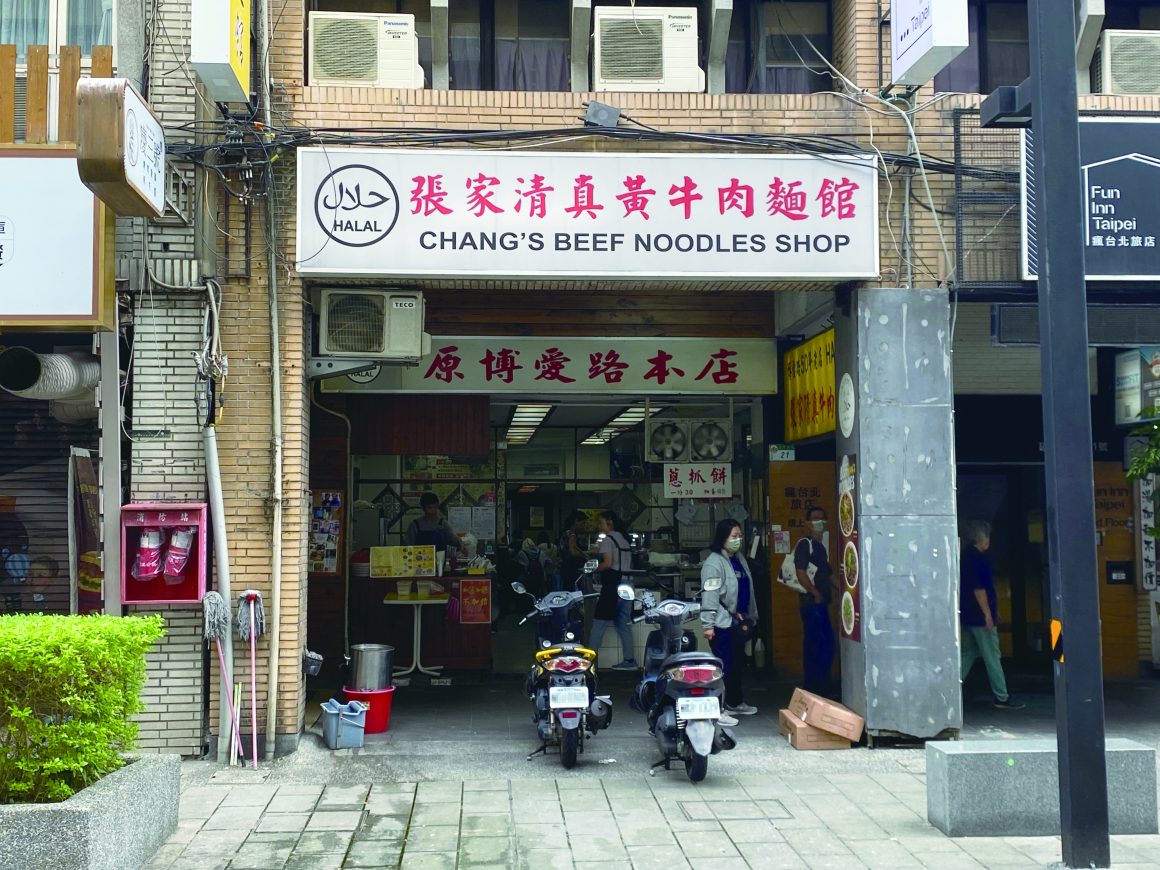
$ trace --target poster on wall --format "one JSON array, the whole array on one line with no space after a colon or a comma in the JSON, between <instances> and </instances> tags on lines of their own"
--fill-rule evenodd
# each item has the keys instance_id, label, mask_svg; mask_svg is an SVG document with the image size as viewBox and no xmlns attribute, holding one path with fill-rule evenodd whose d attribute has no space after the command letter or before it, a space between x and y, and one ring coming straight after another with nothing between
<instances>
[{"instance_id":1,"label":"poster on wall","mask_svg":"<svg viewBox=\"0 0 1160 870\"><path fill-rule=\"evenodd\" d=\"M491 581L487 579L461 579L459 583L460 587L460 622L467 624L491 623Z\"/></svg>"},{"instance_id":2,"label":"poster on wall","mask_svg":"<svg viewBox=\"0 0 1160 870\"><path fill-rule=\"evenodd\" d=\"M859 549L858 506L856 475L856 455L843 456L840 467L838 485L838 522L839 530L837 562L841 584L841 595L839 613L842 637L859 643L861 639L860 583L861 570Z\"/></svg>"},{"instance_id":3,"label":"poster on wall","mask_svg":"<svg viewBox=\"0 0 1160 870\"><path fill-rule=\"evenodd\" d=\"M72 447L69 462L70 467L69 486L71 555L70 576L70 609L73 614L100 613L103 609L103 577L98 480L89 450Z\"/></svg>"},{"instance_id":4,"label":"poster on wall","mask_svg":"<svg viewBox=\"0 0 1160 870\"><path fill-rule=\"evenodd\" d=\"M343 493L339 491L314 491L312 495L312 504L308 560L308 570L310 574L331 575L339 573L339 562L344 530L344 514L345 510Z\"/></svg>"},{"instance_id":5,"label":"poster on wall","mask_svg":"<svg viewBox=\"0 0 1160 870\"><path fill-rule=\"evenodd\" d=\"M786 352L783 361L783 380L785 415L785 439L791 442L835 431L835 331L830 329Z\"/></svg>"}]
</instances>

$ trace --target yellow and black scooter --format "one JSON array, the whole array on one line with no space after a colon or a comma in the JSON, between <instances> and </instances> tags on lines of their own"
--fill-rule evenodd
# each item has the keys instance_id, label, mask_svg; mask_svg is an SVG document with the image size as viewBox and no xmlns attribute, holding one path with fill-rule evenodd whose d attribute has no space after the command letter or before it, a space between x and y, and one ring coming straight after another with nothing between
<instances>
[{"instance_id":1,"label":"yellow and black scooter","mask_svg":"<svg viewBox=\"0 0 1160 870\"><path fill-rule=\"evenodd\" d=\"M577 642L582 623L582 603L586 596L581 590L550 592L539 600L518 581L512 584L513 591L532 597L535 607L520 621L521 625L534 618L537 625L536 660L529 673L525 687L533 706L533 718L542 744L527 759L546 752L550 746L558 748L564 768L572 768L583 751L586 738L607 727L612 722L612 703L610 697L597 695L596 652ZM598 562L587 561L576 585L586 576L595 572Z\"/></svg>"}]
</instances>

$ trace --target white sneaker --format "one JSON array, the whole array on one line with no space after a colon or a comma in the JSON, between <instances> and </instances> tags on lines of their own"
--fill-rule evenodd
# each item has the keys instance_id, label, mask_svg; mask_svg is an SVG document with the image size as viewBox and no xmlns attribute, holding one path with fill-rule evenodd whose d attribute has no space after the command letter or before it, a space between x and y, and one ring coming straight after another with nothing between
<instances>
[{"instance_id":1,"label":"white sneaker","mask_svg":"<svg viewBox=\"0 0 1160 870\"><path fill-rule=\"evenodd\" d=\"M727 713L722 713L718 720L718 724L727 727L732 727L738 725L739 721L735 718Z\"/></svg>"},{"instance_id":2,"label":"white sneaker","mask_svg":"<svg viewBox=\"0 0 1160 870\"><path fill-rule=\"evenodd\" d=\"M738 704L740 705L732 706L726 705L725 710L728 714L737 715L755 715L759 710L754 706L744 703Z\"/></svg>"}]
</instances>

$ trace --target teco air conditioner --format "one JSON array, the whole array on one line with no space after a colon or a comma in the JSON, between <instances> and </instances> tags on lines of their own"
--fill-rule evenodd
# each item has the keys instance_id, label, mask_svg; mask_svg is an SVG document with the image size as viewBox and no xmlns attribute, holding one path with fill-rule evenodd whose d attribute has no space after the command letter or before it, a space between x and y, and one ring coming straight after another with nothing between
<instances>
[{"instance_id":1,"label":"teco air conditioner","mask_svg":"<svg viewBox=\"0 0 1160 870\"><path fill-rule=\"evenodd\" d=\"M690 447L689 462L731 462L733 458L733 430L732 421L727 418L689 419L689 441Z\"/></svg>"},{"instance_id":2,"label":"teco air conditioner","mask_svg":"<svg viewBox=\"0 0 1160 870\"><path fill-rule=\"evenodd\" d=\"M423 88L424 74L418 60L418 45L414 15L311 12L309 16L310 40L309 84L316 86L407 88Z\"/></svg>"},{"instance_id":3,"label":"teco air conditioner","mask_svg":"<svg viewBox=\"0 0 1160 870\"><path fill-rule=\"evenodd\" d=\"M1096 78L1093 89L1097 93L1120 95L1151 95L1160 94L1160 31L1128 30L1106 30L1101 34L1099 45L1093 63Z\"/></svg>"},{"instance_id":4,"label":"teco air conditioner","mask_svg":"<svg viewBox=\"0 0 1160 870\"><path fill-rule=\"evenodd\" d=\"M612 7L602 6L595 9L594 34L594 89L598 91L657 92L705 92L705 73L698 65L698 13L695 7L670 8Z\"/></svg>"},{"instance_id":5,"label":"teco air conditioner","mask_svg":"<svg viewBox=\"0 0 1160 870\"><path fill-rule=\"evenodd\" d=\"M423 354L424 301L421 293L353 290L322 290L321 295L319 349L320 355L396 360L418 360Z\"/></svg>"}]
</instances>

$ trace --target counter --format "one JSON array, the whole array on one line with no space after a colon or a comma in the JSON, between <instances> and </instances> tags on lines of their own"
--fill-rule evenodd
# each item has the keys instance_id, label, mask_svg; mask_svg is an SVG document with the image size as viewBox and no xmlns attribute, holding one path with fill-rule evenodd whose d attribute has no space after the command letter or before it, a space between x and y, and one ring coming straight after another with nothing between
<instances>
[{"instance_id":1,"label":"counter","mask_svg":"<svg viewBox=\"0 0 1160 870\"><path fill-rule=\"evenodd\" d=\"M490 597L492 583L488 576L451 575L442 577L368 578L351 577L350 598L350 643L384 643L395 647L395 668L404 669L410 666L416 619L413 608L398 605L420 601L432 602L419 608L420 659L424 667L469 670L487 670L491 668L491 633L490 618L478 623L466 623L450 619L449 607L444 599L456 599L460 617L471 618L471 606L463 601L462 581L486 581ZM440 593L432 584L437 584L444 590ZM476 611L475 619L485 615Z\"/></svg>"}]
</instances>

